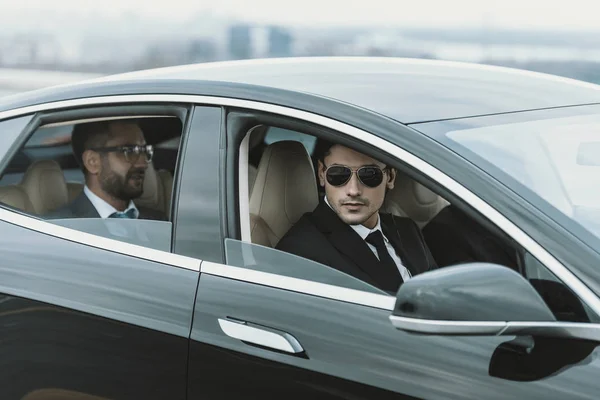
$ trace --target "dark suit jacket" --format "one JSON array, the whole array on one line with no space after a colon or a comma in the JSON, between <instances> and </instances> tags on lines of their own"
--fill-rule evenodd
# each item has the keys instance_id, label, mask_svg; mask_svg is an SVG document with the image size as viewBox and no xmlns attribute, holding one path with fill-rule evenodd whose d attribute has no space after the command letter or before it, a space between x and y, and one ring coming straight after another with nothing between
<instances>
[{"instance_id":1,"label":"dark suit jacket","mask_svg":"<svg viewBox=\"0 0 600 400\"><path fill-rule=\"evenodd\" d=\"M447 266L455 264L474 262L488 262L506 266L518 271L517 255L516 250L485 229L467 215L451 204L439 212L423 229L423 235L433 255L439 266Z\"/></svg>"},{"instance_id":2,"label":"dark suit jacket","mask_svg":"<svg viewBox=\"0 0 600 400\"><path fill-rule=\"evenodd\" d=\"M377 265L379 261L367 244L349 225L342 221L332 209L326 203L320 203L313 212L305 214L286 234L279 242L276 248L332 267L390 293L397 291L398 285L391 286L378 271ZM413 276L438 267L426 245L417 225L410 219L393 216L389 214L380 214L382 230L396 251L404 266L410 271Z\"/></svg>"},{"instance_id":3,"label":"dark suit jacket","mask_svg":"<svg viewBox=\"0 0 600 400\"><path fill-rule=\"evenodd\" d=\"M100 216L88 197L82 192L72 203L51 212L43 217L47 219L80 218L100 218ZM137 207L139 212L139 219L160 220L166 220L166 216L159 211L143 207Z\"/></svg>"}]
</instances>

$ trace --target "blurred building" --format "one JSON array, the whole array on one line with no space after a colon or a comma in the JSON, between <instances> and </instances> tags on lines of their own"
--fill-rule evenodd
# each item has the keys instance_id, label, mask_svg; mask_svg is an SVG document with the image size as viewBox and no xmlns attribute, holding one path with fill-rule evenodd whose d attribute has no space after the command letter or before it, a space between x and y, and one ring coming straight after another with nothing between
<instances>
[{"instance_id":1,"label":"blurred building","mask_svg":"<svg viewBox=\"0 0 600 400\"><path fill-rule=\"evenodd\" d=\"M292 55L292 51L293 37L291 33L286 29L281 27L275 26L270 26L268 29L268 41L269 45L268 54L269 57L288 57Z\"/></svg>"},{"instance_id":2,"label":"blurred building","mask_svg":"<svg viewBox=\"0 0 600 400\"><path fill-rule=\"evenodd\" d=\"M228 47L231 58L236 59L247 59L252 58L253 53L252 49L251 26L244 24L235 24L229 27L229 42Z\"/></svg>"}]
</instances>

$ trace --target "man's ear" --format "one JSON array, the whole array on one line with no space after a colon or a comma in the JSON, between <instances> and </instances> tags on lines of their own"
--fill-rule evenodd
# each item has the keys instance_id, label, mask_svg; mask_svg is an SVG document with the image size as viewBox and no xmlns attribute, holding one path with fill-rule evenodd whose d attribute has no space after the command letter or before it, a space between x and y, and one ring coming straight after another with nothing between
<instances>
[{"instance_id":1,"label":"man's ear","mask_svg":"<svg viewBox=\"0 0 600 400\"><path fill-rule=\"evenodd\" d=\"M389 168L388 171L388 179L386 185L387 188L391 190L392 189L394 188L396 176L396 170L393 168Z\"/></svg>"},{"instance_id":2,"label":"man's ear","mask_svg":"<svg viewBox=\"0 0 600 400\"><path fill-rule=\"evenodd\" d=\"M325 167L322 161L320 160L318 160L318 177L320 186L323 187L325 186Z\"/></svg>"},{"instance_id":3,"label":"man's ear","mask_svg":"<svg viewBox=\"0 0 600 400\"><path fill-rule=\"evenodd\" d=\"M89 173L94 175L100 173L101 169L101 161L100 156L96 151L86 150L82 155L82 161L84 166Z\"/></svg>"}]
</instances>

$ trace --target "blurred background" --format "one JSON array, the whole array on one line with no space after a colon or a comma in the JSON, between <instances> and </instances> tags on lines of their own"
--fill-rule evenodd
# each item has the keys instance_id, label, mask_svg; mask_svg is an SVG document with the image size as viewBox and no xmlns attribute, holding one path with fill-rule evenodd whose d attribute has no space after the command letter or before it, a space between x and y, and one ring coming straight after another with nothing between
<instances>
[{"instance_id":1,"label":"blurred background","mask_svg":"<svg viewBox=\"0 0 600 400\"><path fill-rule=\"evenodd\" d=\"M508 66L550 73L600 84L600 0L574 0L555 2L544 0L413 0L226 0L212 1L194 0L0 0L0 95L107 74L174 65L229 60L301 56L380 56L436 59Z\"/></svg>"}]
</instances>

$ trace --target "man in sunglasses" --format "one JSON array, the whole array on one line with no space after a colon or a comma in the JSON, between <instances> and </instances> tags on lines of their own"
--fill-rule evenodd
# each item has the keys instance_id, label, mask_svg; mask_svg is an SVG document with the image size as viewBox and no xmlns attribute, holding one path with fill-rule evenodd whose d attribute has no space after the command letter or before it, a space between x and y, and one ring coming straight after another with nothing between
<instances>
[{"instance_id":1,"label":"man in sunglasses","mask_svg":"<svg viewBox=\"0 0 600 400\"><path fill-rule=\"evenodd\" d=\"M81 166L85 177L85 185L82 193L70 204L50 214L48 218L117 218L167 220L161 212L137 206L132 201L142 195L145 172L153 155L153 148L145 143L144 135L136 123L128 120L114 120L77 124L73 130L72 137L72 146L74 155Z\"/></svg>"},{"instance_id":2,"label":"man in sunglasses","mask_svg":"<svg viewBox=\"0 0 600 400\"><path fill-rule=\"evenodd\" d=\"M402 282L415 275L437 267L418 227L411 219L379 213L387 191L393 188L396 174L395 170L370 157L343 146L335 144L326 149L318 161L318 182L325 190L325 197L315 210L304 215L284 236L277 245L277 249L301 256L337 269L390 293L395 293Z\"/></svg>"}]
</instances>

